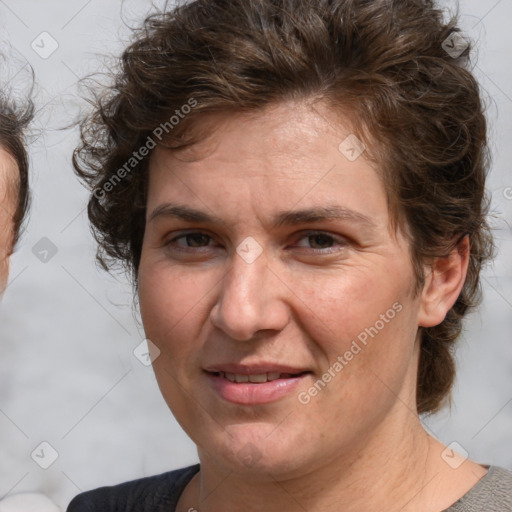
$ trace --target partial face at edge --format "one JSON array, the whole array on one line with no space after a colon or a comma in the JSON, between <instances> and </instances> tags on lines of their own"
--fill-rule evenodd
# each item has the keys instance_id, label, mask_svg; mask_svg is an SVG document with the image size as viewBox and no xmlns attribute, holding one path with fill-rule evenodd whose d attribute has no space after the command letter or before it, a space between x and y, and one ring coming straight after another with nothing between
<instances>
[{"instance_id":1,"label":"partial face at edge","mask_svg":"<svg viewBox=\"0 0 512 512\"><path fill-rule=\"evenodd\" d=\"M16 183L18 170L17 165L13 157L6 151L0 147L0 294L4 291L7 281L9 265L9 257L12 251L13 231L13 221L16 208Z\"/></svg>"},{"instance_id":2,"label":"partial face at edge","mask_svg":"<svg viewBox=\"0 0 512 512\"><path fill-rule=\"evenodd\" d=\"M403 236L392 237L384 185L363 155L352 162L337 148L351 132L325 109L318 113L304 105L284 104L251 118L215 114L210 120L219 123L211 140L178 155L157 147L151 158L148 215L139 273L139 300L146 335L161 351L153 366L162 394L180 424L199 447L200 454L209 454L226 468L245 468L240 454L249 446L259 454L253 467L287 475L310 471L344 452L357 449L380 424L396 414L411 415L404 403L414 406L417 362L416 341L420 298L413 296L414 276L407 243ZM220 395L206 369L229 363L253 365L270 362L307 370L292 391L269 403L251 404L231 401ZM274 217L281 212L329 206L342 208L347 213L339 219L272 226ZM191 207L221 219L224 223L184 220L165 213L168 204ZM242 258L243 251L256 251L263 250L254 260ZM320 378L326 385L315 394L311 390ZM249 392L239 396L241 402L252 400ZM331 368L331 378L323 377Z\"/></svg>"}]
</instances>

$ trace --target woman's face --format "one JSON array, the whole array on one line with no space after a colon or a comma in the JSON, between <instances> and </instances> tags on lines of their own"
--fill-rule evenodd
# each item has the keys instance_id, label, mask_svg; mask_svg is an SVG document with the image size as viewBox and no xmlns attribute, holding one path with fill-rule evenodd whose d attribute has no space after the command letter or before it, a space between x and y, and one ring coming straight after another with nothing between
<instances>
[{"instance_id":1,"label":"woman's face","mask_svg":"<svg viewBox=\"0 0 512 512\"><path fill-rule=\"evenodd\" d=\"M392 234L385 190L376 172L352 142L349 125L341 125L328 108L320 104L314 110L302 104L285 103L250 118L231 114L210 114L203 122L216 124L212 138L178 154L158 147L151 156L146 228L139 271L140 308L147 338L154 344L154 369L163 396L180 424L197 445L203 464L207 459L227 471L296 475L308 472L336 457L354 455L383 425L404 424L413 416L418 352L415 342L422 298L413 296L414 280L408 245L402 234ZM326 218L305 212L327 208L338 217ZM202 218L184 214L188 208L200 212Z\"/></svg>"},{"instance_id":2,"label":"woman's face","mask_svg":"<svg viewBox=\"0 0 512 512\"><path fill-rule=\"evenodd\" d=\"M13 218L16 206L16 199L13 193L13 185L16 179L17 166L11 155L0 147L0 294L4 291L8 276L9 260L9 256L12 251L13 229Z\"/></svg>"}]
</instances>

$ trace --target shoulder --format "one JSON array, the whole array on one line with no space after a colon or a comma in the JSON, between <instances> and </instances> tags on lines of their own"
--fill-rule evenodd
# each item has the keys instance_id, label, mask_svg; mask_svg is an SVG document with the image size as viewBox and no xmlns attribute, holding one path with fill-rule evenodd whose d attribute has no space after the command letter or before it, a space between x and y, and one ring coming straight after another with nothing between
<instances>
[{"instance_id":1,"label":"shoulder","mask_svg":"<svg viewBox=\"0 0 512 512\"><path fill-rule=\"evenodd\" d=\"M478 512L482 511L489 512L512 512L512 471L496 466L490 466L487 473L474 487L446 511L449 512Z\"/></svg>"},{"instance_id":2,"label":"shoulder","mask_svg":"<svg viewBox=\"0 0 512 512\"><path fill-rule=\"evenodd\" d=\"M186 485L199 470L199 464L175 470L158 475L139 479L112 486L99 488L79 494L71 501L66 512L128 512L132 511L143 512L157 512L164 511L169 512L173 511L180 496Z\"/></svg>"}]
</instances>

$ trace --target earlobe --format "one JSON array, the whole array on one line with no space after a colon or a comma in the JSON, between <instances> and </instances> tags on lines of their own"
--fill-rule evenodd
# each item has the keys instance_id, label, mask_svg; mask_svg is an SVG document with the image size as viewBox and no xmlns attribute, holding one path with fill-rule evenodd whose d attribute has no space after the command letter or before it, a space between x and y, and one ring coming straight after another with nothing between
<instances>
[{"instance_id":1,"label":"earlobe","mask_svg":"<svg viewBox=\"0 0 512 512\"><path fill-rule=\"evenodd\" d=\"M459 296L465 281L469 261L470 245L469 234L461 239L457 245L448 256L440 258L436 258L429 268L429 272L426 276L421 298L420 309L418 315L418 325L421 327L432 327L440 324Z\"/></svg>"}]
</instances>

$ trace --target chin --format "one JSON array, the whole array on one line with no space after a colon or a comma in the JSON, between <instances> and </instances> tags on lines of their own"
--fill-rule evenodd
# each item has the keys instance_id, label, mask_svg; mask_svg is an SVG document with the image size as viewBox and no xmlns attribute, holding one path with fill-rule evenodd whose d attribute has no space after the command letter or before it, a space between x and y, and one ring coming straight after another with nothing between
<instances>
[{"instance_id":1,"label":"chin","mask_svg":"<svg viewBox=\"0 0 512 512\"><path fill-rule=\"evenodd\" d=\"M307 455L298 452L297 447L305 444L289 434L272 435L277 430L275 425L265 424L263 429L261 424L253 424L230 426L223 432L222 439L212 440L212 436L208 436L209 442L205 444L207 448L206 456L215 458L215 463L227 472L234 472L241 475L250 475L253 480L267 481L271 478L287 479L299 474L305 465L309 468L313 462L306 463ZM217 446L212 446L213 441Z\"/></svg>"}]
</instances>

